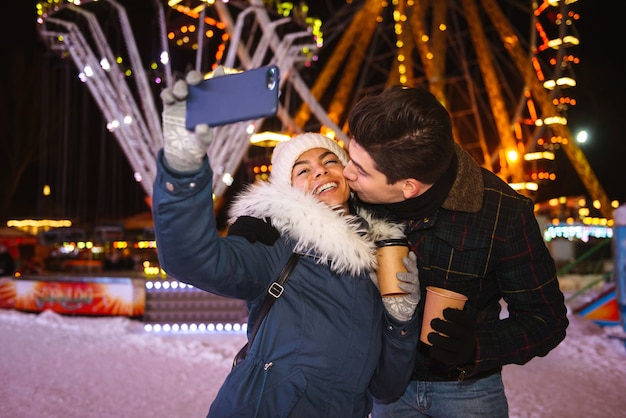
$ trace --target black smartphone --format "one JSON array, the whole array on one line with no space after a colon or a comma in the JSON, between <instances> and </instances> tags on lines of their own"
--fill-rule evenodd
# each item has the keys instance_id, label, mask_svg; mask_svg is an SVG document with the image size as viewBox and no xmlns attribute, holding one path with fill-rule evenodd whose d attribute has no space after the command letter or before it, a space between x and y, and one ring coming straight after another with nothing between
<instances>
[{"instance_id":1,"label":"black smartphone","mask_svg":"<svg viewBox=\"0 0 626 418\"><path fill-rule=\"evenodd\" d=\"M236 122L274 116L278 110L279 98L279 71L276 66L270 65L237 73L233 73L204 80L195 86L190 85L186 106L186 128L193 131L198 124L207 124L211 126L218 126Z\"/></svg>"}]
</instances>

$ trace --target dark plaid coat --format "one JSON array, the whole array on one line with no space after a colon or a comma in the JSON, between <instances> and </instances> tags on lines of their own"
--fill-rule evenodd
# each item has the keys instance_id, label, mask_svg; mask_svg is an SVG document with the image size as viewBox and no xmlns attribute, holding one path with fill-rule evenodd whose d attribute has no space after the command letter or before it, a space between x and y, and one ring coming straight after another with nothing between
<instances>
[{"instance_id":1,"label":"dark plaid coat","mask_svg":"<svg viewBox=\"0 0 626 418\"><path fill-rule=\"evenodd\" d=\"M546 246L534 213L534 206L531 200L517 193L493 173L478 166L469 154L457 147L458 166L456 180L443 204L432 217L408 221L408 238L417 257L423 295L427 286L444 287L469 296L466 308L477 320L477 351L473 376L485 375L499 370L506 364L523 364L538 356L544 356L564 339L568 323L566 306L557 280L555 264ZM455 380L460 373L454 368L447 368L428 357L428 350L418 350L418 357L413 376L413 380ZM501 299L507 304L508 317L501 319Z\"/></svg>"}]
</instances>

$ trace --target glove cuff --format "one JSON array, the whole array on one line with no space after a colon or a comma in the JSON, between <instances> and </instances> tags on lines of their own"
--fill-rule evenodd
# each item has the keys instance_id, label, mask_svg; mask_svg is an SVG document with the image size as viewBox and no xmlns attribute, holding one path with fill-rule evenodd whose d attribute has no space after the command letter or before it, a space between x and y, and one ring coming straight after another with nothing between
<instances>
[{"instance_id":1,"label":"glove cuff","mask_svg":"<svg viewBox=\"0 0 626 418\"><path fill-rule=\"evenodd\" d=\"M391 297L382 297L383 304L388 313L395 319L400 322L407 322L412 318L418 303L410 301L407 296L393 296Z\"/></svg>"},{"instance_id":2,"label":"glove cuff","mask_svg":"<svg viewBox=\"0 0 626 418\"><path fill-rule=\"evenodd\" d=\"M194 134L190 132L183 126L184 120L178 117L163 114L164 130L164 154L166 162L172 169L185 172L198 170L202 165L203 158L206 154L206 148L201 147L196 139Z\"/></svg>"}]
</instances>

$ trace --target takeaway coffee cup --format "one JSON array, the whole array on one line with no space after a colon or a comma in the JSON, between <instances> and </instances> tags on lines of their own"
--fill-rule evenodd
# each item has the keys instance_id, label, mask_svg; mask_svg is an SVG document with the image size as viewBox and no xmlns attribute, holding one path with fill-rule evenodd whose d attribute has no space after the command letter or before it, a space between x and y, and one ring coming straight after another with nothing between
<instances>
[{"instance_id":1,"label":"takeaway coffee cup","mask_svg":"<svg viewBox=\"0 0 626 418\"><path fill-rule=\"evenodd\" d=\"M446 289L430 286L426 288L424 311L420 340L426 344L431 345L427 338L428 334L434 331L431 327L431 320L435 318L439 318L443 319L443 310L446 308L453 308L462 310L467 300L466 296Z\"/></svg>"},{"instance_id":2,"label":"takeaway coffee cup","mask_svg":"<svg viewBox=\"0 0 626 418\"><path fill-rule=\"evenodd\" d=\"M377 272L380 294L384 297L405 295L407 293L398 287L398 280L396 274L398 272L406 272L407 270L404 266L402 260L409 255L409 243L404 239L390 239L376 242L377 250L377 261L378 267Z\"/></svg>"}]
</instances>

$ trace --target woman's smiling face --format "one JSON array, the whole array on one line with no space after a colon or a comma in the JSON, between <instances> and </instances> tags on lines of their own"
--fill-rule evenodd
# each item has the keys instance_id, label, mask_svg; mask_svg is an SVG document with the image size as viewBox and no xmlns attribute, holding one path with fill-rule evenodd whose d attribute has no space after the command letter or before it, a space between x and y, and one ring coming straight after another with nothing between
<instances>
[{"instance_id":1,"label":"woman's smiling face","mask_svg":"<svg viewBox=\"0 0 626 418\"><path fill-rule=\"evenodd\" d=\"M343 174L344 166L336 155L332 152L324 148L313 148L300 155L294 164L291 177L292 185L297 188L313 194L317 199L334 208L338 207L348 210L348 199L350 195L350 189Z\"/></svg>"}]
</instances>

